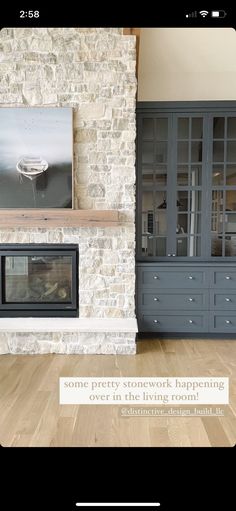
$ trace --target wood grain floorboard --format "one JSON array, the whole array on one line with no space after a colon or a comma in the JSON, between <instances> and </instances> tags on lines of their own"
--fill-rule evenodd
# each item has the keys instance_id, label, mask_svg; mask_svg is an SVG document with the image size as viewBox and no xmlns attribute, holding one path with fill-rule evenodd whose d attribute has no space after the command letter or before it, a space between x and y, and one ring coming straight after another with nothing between
<instances>
[{"instance_id":1,"label":"wood grain floorboard","mask_svg":"<svg viewBox=\"0 0 236 511\"><path fill-rule=\"evenodd\" d=\"M136 356L89 355L4 355L0 356L0 444L8 446L83 446L98 447L174 446L233 446L236 442L236 341L222 340L204 340L186 339L180 340L144 339L138 343ZM81 406L59 404L59 376L157 376L161 377L186 376L228 376L230 380L230 406L224 406L224 415L219 417L200 416L192 417L185 416L131 415L124 417L121 412L122 406L99 405ZM154 409L161 408L161 402L148 405Z\"/></svg>"}]
</instances>

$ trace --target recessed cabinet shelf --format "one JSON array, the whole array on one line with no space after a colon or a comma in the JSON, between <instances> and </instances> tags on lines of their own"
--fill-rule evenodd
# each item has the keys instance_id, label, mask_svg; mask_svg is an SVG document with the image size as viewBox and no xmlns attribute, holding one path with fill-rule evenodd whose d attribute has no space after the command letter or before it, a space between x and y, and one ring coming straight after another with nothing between
<instances>
[{"instance_id":1,"label":"recessed cabinet shelf","mask_svg":"<svg viewBox=\"0 0 236 511\"><path fill-rule=\"evenodd\" d=\"M101 227L116 226L120 225L119 212L118 210L80 210L58 209L39 210L31 209L24 210L10 209L0 209L0 228L21 228L19 227L30 228L35 227L42 228L71 227L90 227L97 226Z\"/></svg>"}]
</instances>

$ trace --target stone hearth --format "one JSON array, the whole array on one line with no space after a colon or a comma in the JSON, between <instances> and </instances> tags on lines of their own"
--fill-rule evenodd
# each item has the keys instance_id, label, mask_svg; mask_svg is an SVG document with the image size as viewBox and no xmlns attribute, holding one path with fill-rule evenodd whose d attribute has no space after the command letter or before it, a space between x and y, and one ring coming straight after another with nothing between
<instances>
[{"instance_id":1,"label":"stone hearth","mask_svg":"<svg viewBox=\"0 0 236 511\"><path fill-rule=\"evenodd\" d=\"M134 295L135 291L135 228L134 224L135 206L135 101L136 88L135 67L135 36L123 36L122 29L63 29L59 28L41 29L20 28L16 29L3 29L0 34L2 49L0 65L1 80L0 107L59 106L73 107L74 117L74 188L76 208L97 210L116 209L120 211L121 224L116 227L92 227L43 229L29 228L0 229L0 243L77 243L80 249L79 274L79 302L80 318L111 318L124 320L135 317ZM46 332L19 332L0 331L0 352L35 353L57 352L64 353L135 353L135 327L133 332L127 332L123 329L119 332Z\"/></svg>"}]
</instances>

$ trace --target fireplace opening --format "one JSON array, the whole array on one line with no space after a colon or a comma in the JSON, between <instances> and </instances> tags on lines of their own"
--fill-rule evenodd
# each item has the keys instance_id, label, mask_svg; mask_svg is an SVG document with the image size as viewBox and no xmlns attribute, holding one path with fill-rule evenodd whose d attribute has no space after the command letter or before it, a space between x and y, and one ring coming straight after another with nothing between
<instances>
[{"instance_id":1,"label":"fireplace opening","mask_svg":"<svg viewBox=\"0 0 236 511\"><path fill-rule=\"evenodd\" d=\"M6 244L0 246L0 273L1 277L0 294L0 317L31 317L35 316L42 317L65 316L74 317L78 316L78 246L73 244Z\"/></svg>"}]
</instances>

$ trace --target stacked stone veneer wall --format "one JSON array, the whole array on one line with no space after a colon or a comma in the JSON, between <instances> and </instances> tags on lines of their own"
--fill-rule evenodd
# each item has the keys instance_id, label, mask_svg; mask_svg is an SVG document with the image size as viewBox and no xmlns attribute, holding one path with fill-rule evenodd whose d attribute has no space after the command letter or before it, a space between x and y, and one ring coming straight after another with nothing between
<instances>
[{"instance_id":1,"label":"stacked stone veneer wall","mask_svg":"<svg viewBox=\"0 0 236 511\"><path fill-rule=\"evenodd\" d=\"M135 99L136 89L135 66L135 37L124 36L121 29L44 28L4 29L0 33L0 107L73 107L74 145L74 181L75 207L83 209L120 209L124 223L117 227L108 227L40 229L32 228L0 230L0 243L78 243L80 250L79 272L80 276L80 317L124 318L134 317L135 268L134 252L135 248ZM81 334L69 335L48 334L47 338L41 334L2 334L5 350L31 352L60 351L71 352L116 352L131 353L135 351L134 335L103 335Z\"/></svg>"}]
</instances>

